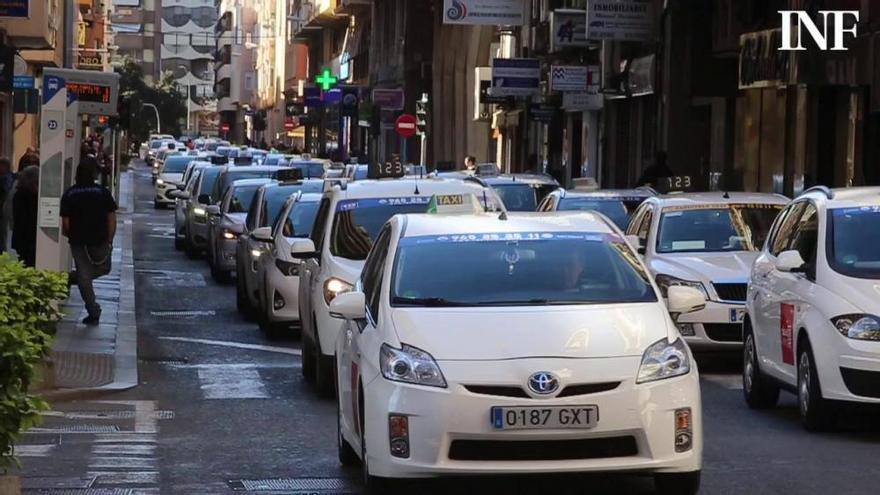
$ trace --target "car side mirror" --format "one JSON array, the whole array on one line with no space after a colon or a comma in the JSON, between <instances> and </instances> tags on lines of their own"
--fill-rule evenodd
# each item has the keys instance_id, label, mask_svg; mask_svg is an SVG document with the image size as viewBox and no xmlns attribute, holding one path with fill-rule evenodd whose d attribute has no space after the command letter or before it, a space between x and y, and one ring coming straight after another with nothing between
<instances>
[{"instance_id":1,"label":"car side mirror","mask_svg":"<svg viewBox=\"0 0 880 495\"><path fill-rule=\"evenodd\" d=\"M274 240L271 234L271 227L262 227L255 229L252 233L253 238L259 241L264 242L270 243Z\"/></svg>"},{"instance_id":2,"label":"car side mirror","mask_svg":"<svg viewBox=\"0 0 880 495\"><path fill-rule=\"evenodd\" d=\"M705 295L699 290L693 287L679 286L670 286L667 290L667 305L669 313L676 319L679 315L690 313L704 309L707 301Z\"/></svg>"},{"instance_id":3,"label":"car side mirror","mask_svg":"<svg viewBox=\"0 0 880 495\"><path fill-rule=\"evenodd\" d=\"M206 211L209 215L218 216L221 214L220 206L216 205L210 205L206 207Z\"/></svg>"},{"instance_id":4,"label":"car side mirror","mask_svg":"<svg viewBox=\"0 0 880 495\"><path fill-rule=\"evenodd\" d=\"M778 255L775 266L780 272L795 273L805 273L807 266L799 251L795 250L783 251Z\"/></svg>"},{"instance_id":5,"label":"car side mirror","mask_svg":"<svg viewBox=\"0 0 880 495\"><path fill-rule=\"evenodd\" d=\"M179 191L175 194L177 198L183 200L188 200L191 198L191 194L189 192L183 191Z\"/></svg>"},{"instance_id":6,"label":"car side mirror","mask_svg":"<svg viewBox=\"0 0 880 495\"><path fill-rule=\"evenodd\" d=\"M294 239L291 244L291 256L296 259L308 259L317 257L316 247L311 239Z\"/></svg>"},{"instance_id":7,"label":"car side mirror","mask_svg":"<svg viewBox=\"0 0 880 495\"><path fill-rule=\"evenodd\" d=\"M645 248L640 238L636 235L631 234L625 236L626 240L635 251L639 254L645 254Z\"/></svg>"},{"instance_id":8,"label":"car side mirror","mask_svg":"<svg viewBox=\"0 0 880 495\"><path fill-rule=\"evenodd\" d=\"M209 194L201 194L197 196L197 201L202 204L209 204L211 203L211 199Z\"/></svg>"},{"instance_id":9,"label":"car side mirror","mask_svg":"<svg viewBox=\"0 0 880 495\"><path fill-rule=\"evenodd\" d=\"M178 190L172 190L167 193L168 196L173 198L178 199L180 198L180 191Z\"/></svg>"},{"instance_id":10,"label":"car side mirror","mask_svg":"<svg viewBox=\"0 0 880 495\"><path fill-rule=\"evenodd\" d=\"M331 317L350 321L355 320L361 320L366 318L365 297L364 292L354 291L338 294L331 302L329 308L329 313Z\"/></svg>"}]
</instances>

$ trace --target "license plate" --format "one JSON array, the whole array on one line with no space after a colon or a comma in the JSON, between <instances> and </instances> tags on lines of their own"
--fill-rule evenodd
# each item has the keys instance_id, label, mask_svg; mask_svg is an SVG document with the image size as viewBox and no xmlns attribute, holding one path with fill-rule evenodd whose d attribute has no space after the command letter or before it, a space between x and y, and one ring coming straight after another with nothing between
<instances>
[{"instance_id":1,"label":"license plate","mask_svg":"<svg viewBox=\"0 0 880 495\"><path fill-rule=\"evenodd\" d=\"M593 405L585 406L508 407L491 407L491 421L494 429L499 430L524 429L586 429L595 427L599 418L599 411L597 406Z\"/></svg>"},{"instance_id":2,"label":"license plate","mask_svg":"<svg viewBox=\"0 0 880 495\"><path fill-rule=\"evenodd\" d=\"M730 323L740 323L744 321L745 310L741 308L736 309L730 309Z\"/></svg>"}]
</instances>

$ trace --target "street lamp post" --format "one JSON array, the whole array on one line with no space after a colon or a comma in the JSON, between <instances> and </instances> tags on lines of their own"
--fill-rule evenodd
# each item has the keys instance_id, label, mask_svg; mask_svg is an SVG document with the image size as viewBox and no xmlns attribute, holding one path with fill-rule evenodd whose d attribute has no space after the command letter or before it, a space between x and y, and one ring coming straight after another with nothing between
<instances>
[{"instance_id":1,"label":"street lamp post","mask_svg":"<svg viewBox=\"0 0 880 495\"><path fill-rule=\"evenodd\" d=\"M154 110L156 118L157 124L157 134L161 134L161 127L159 111L155 105L150 103L143 103L143 107L150 107Z\"/></svg>"},{"instance_id":2,"label":"street lamp post","mask_svg":"<svg viewBox=\"0 0 880 495\"><path fill-rule=\"evenodd\" d=\"M190 97L191 99L190 90L190 85L188 81L185 87L186 87L187 113L186 127L187 133L191 131L191 106ZM190 72L190 68L182 64L178 65L178 69L183 69L185 72L184 77L186 77L186 73Z\"/></svg>"}]
</instances>

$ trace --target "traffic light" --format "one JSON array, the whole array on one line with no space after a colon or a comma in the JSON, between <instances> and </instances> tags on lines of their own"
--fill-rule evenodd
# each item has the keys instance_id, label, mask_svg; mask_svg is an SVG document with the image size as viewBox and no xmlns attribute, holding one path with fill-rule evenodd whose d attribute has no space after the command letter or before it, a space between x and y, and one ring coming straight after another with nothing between
<instances>
[{"instance_id":1,"label":"traffic light","mask_svg":"<svg viewBox=\"0 0 880 495\"><path fill-rule=\"evenodd\" d=\"M426 134L427 126L428 101L428 97L426 93L423 93L421 99L416 101L416 109L417 131L420 134Z\"/></svg>"}]
</instances>

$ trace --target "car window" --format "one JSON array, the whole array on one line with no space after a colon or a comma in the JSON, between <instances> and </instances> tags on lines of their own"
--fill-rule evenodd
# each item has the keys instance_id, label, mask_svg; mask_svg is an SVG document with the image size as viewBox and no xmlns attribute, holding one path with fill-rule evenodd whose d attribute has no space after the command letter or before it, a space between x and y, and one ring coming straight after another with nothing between
<instances>
[{"instance_id":1,"label":"car window","mask_svg":"<svg viewBox=\"0 0 880 495\"><path fill-rule=\"evenodd\" d=\"M247 212L253 201L255 195L259 186L255 185L253 186L243 186L231 188L230 193L227 193L228 202L223 210L228 213L243 213Z\"/></svg>"},{"instance_id":2,"label":"car window","mask_svg":"<svg viewBox=\"0 0 880 495\"><path fill-rule=\"evenodd\" d=\"M818 241L818 231L819 225L817 208L811 203L805 203L804 210L797 223L797 226L791 237L791 242L788 247L789 250L797 250L800 254L803 260L810 266L815 267Z\"/></svg>"},{"instance_id":3,"label":"car window","mask_svg":"<svg viewBox=\"0 0 880 495\"><path fill-rule=\"evenodd\" d=\"M212 195L213 193L214 186L222 170L222 167L209 167L203 172L198 191L199 195L204 194Z\"/></svg>"},{"instance_id":4,"label":"car window","mask_svg":"<svg viewBox=\"0 0 880 495\"><path fill-rule=\"evenodd\" d=\"M257 195L258 197L253 201L252 201L247 214L245 223L248 231L253 231L256 227L258 223L257 218L260 214L261 208L261 203L265 203L265 193L263 196L263 200L260 200L258 190Z\"/></svg>"},{"instance_id":5,"label":"car window","mask_svg":"<svg viewBox=\"0 0 880 495\"><path fill-rule=\"evenodd\" d=\"M373 242L383 225L395 214L422 213L426 211L430 198L426 196L412 196L413 197L377 198L344 200L337 203L330 241L330 251L332 255L354 260L365 260Z\"/></svg>"},{"instance_id":6,"label":"car window","mask_svg":"<svg viewBox=\"0 0 880 495\"><path fill-rule=\"evenodd\" d=\"M363 290L370 314L374 322L378 322L379 306L381 298L381 288L385 263L387 257L391 234L390 228L387 224L379 234L376 241L375 248L371 250L365 263L361 278Z\"/></svg>"},{"instance_id":7,"label":"car window","mask_svg":"<svg viewBox=\"0 0 880 495\"><path fill-rule=\"evenodd\" d=\"M548 195L539 205L536 211L543 212L548 212L553 210L552 206L554 197Z\"/></svg>"},{"instance_id":8,"label":"car window","mask_svg":"<svg viewBox=\"0 0 880 495\"><path fill-rule=\"evenodd\" d=\"M789 207L788 212L785 218L780 224L775 234L775 237L771 245L770 251L772 255L777 256L782 252L789 249L792 240L792 236L798 224L798 222L806 206L807 202L798 202Z\"/></svg>"},{"instance_id":9,"label":"car window","mask_svg":"<svg viewBox=\"0 0 880 495\"><path fill-rule=\"evenodd\" d=\"M621 229L626 229L629 222L629 216L630 212L625 202L618 198L586 197L567 197L560 200L557 211L593 211L601 213L607 217Z\"/></svg>"},{"instance_id":10,"label":"car window","mask_svg":"<svg viewBox=\"0 0 880 495\"><path fill-rule=\"evenodd\" d=\"M640 240L643 246L647 246L648 237L653 220L654 210L652 206L648 206L645 212L637 229L636 234Z\"/></svg>"},{"instance_id":11,"label":"car window","mask_svg":"<svg viewBox=\"0 0 880 495\"><path fill-rule=\"evenodd\" d=\"M492 186L501 198L508 211L516 211L520 212L531 211L536 211L537 203L537 188L525 182L512 182L501 184L493 184Z\"/></svg>"},{"instance_id":12,"label":"car window","mask_svg":"<svg viewBox=\"0 0 880 495\"><path fill-rule=\"evenodd\" d=\"M176 156L168 158L164 163L163 168L163 173L184 173L189 163L193 161L195 157L187 156Z\"/></svg>"},{"instance_id":13,"label":"car window","mask_svg":"<svg viewBox=\"0 0 880 495\"><path fill-rule=\"evenodd\" d=\"M652 302L658 300L649 277L626 242L620 236L583 232L493 232L418 236L401 239L397 252L391 292L391 306L488 306L561 305Z\"/></svg>"},{"instance_id":14,"label":"car window","mask_svg":"<svg viewBox=\"0 0 880 495\"><path fill-rule=\"evenodd\" d=\"M193 173L188 182L187 181L186 191L191 194L196 188L201 176L201 170L197 170L193 172Z\"/></svg>"},{"instance_id":15,"label":"car window","mask_svg":"<svg viewBox=\"0 0 880 495\"><path fill-rule=\"evenodd\" d=\"M880 279L880 225L880 205L834 209L830 211L829 217L828 240L828 251L827 255L829 263L834 270L846 276L869 279Z\"/></svg>"},{"instance_id":16,"label":"car window","mask_svg":"<svg viewBox=\"0 0 880 495\"><path fill-rule=\"evenodd\" d=\"M319 202L315 201L296 201L293 205L284 219L282 226L282 235L289 238L306 238L312 232L319 207Z\"/></svg>"},{"instance_id":17,"label":"car window","mask_svg":"<svg viewBox=\"0 0 880 495\"><path fill-rule=\"evenodd\" d=\"M680 206L668 206L663 208L657 235L656 251L659 253L756 251L762 248L772 224L782 207L778 205L755 203L747 204L707 204Z\"/></svg>"},{"instance_id":18,"label":"car window","mask_svg":"<svg viewBox=\"0 0 880 495\"><path fill-rule=\"evenodd\" d=\"M327 222L330 211L330 206L331 202L329 198L323 198L321 201L314 225L310 236L314 243L316 248L316 252L321 253L322 251Z\"/></svg>"}]
</instances>

